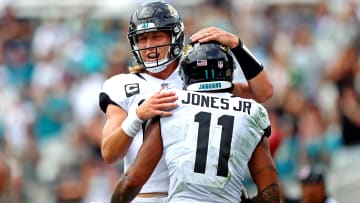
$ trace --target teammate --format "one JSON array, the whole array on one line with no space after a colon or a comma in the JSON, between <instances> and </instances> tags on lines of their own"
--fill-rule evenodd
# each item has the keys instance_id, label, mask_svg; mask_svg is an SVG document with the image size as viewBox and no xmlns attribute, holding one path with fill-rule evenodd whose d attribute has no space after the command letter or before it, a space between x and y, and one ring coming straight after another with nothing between
<instances>
[{"instance_id":1,"label":"teammate","mask_svg":"<svg viewBox=\"0 0 360 203\"><path fill-rule=\"evenodd\" d=\"M161 133L159 127L159 123L155 126L151 124L146 132L146 138L133 164L124 174L118 184L112 197L112 203L130 202L146 181L163 153L170 175L169 203L182 202L212 202L217 203L232 202L239 202L244 187L242 183L248 168L259 192L253 202L280 202L280 197L277 173L269 150L268 137L271 131L270 124L266 109L261 105L253 100L235 97L230 93L234 64L227 48L217 43L196 43L186 47L180 63L180 72L186 89L191 91L175 90L179 99L177 108L173 110L173 117L161 117ZM144 95L137 95L145 100ZM214 92L212 93L201 93L199 92Z\"/></svg>"},{"instance_id":2,"label":"teammate","mask_svg":"<svg viewBox=\"0 0 360 203\"><path fill-rule=\"evenodd\" d=\"M182 88L182 83L177 69L179 57L184 44L184 27L181 16L171 5L163 2L152 2L139 7L133 14L130 20L128 37L134 55L142 72L127 74L119 74L108 79L103 85L100 95L100 107L106 115L106 121L104 125L101 149L103 158L108 164L124 158L125 171L133 161L143 141L143 125L145 121L156 116L171 116L172 112L166 110L177 106L176 102L177 98L175 92L157 92L143 102L136 108L129 109L131 105L141 102L133 96L158 89L165 83L172 88ZM234 83L234 93L246 97L252 97L261 101L265 100L272 95L272 87L262 67L243 45L237 36L214 27L210 27L201 30L189 38L193 41L205 42L215 40L233 49L234 56L239 62L249 84ZM166 200L169 184L167 168L162 158L154 171L154 172L134 201L145 201L162 202Z\"/></svg>"}]
</instances>

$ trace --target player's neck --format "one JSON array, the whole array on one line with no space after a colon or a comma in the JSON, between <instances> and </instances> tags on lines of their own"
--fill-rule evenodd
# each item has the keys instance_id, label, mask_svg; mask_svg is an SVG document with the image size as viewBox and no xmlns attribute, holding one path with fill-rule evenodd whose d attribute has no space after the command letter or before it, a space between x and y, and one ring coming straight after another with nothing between
<instances>
[{"instance_id":1,"label":"player's neck","mask_svg":"<svg viewBox=\"0 0 360 203\"><path fill-rule=\"evenodd\" d=\"M160 79L165 80L174 72L177 67L178 64L177 61L174 61L168 65L167 68L160 72L156 73L147 72L148 74L152 76Z\"/></svg>"}]
</instances>

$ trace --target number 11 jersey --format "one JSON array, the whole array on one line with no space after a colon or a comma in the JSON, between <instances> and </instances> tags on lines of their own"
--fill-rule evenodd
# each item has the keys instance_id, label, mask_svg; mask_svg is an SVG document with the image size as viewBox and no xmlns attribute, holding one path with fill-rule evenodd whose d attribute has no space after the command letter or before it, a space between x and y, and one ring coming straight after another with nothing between
<instances>
[{"instance_id":1,"label":"number 11 jersey","mask_svg":"<svg viewBox=\"0 0 360 203\"><path fill-rule=\"evenodd\" d=\"M169 200L170 203L179 202L211 202L215 203L234 202L239 202L241 195L241 189L244 187L242 182L248 173L247 165L255 149L261 140L263 136L269 136L270 132L270 123L267 112L262 105L252 100L235 97L228 93L204 93L176 90L179 106L173 110L173 117L161 117L161 131L164 149L163 154L169 170L170 179Z\"/></svg>"}]
</instances>

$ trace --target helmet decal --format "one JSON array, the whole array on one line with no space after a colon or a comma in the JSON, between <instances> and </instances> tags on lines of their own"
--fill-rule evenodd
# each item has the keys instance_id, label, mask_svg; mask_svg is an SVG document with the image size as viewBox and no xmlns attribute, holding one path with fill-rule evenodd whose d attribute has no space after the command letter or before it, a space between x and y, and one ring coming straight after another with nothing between
<instances>
[{"instance_id":1,"label":"helmet decal","mask_svg":"<svg viewBox=\"0 0 360 203\"><path fill-rule=\"evenodd\" d=\"M179 15L177 11L174 7L169 4L167 4L168 9L171 16L175 16L179 17Z\"/></svg>"},{"instance_id":2,"label":"helmet decal","mask_svg":"<svg viewBox=\"0 0 360 203\"><path fill-rule=\"evenodd\" d=\"M151 28L155 28L155 24L153 23L145 22L141 24L140 23L137 27L137 30L141 30Z\"/></svg>"}]
</instances>

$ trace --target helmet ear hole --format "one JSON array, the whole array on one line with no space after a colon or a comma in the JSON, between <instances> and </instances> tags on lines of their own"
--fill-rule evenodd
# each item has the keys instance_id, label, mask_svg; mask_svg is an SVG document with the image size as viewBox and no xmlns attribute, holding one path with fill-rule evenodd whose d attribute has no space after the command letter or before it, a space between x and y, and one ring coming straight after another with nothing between
<instances>
[{"instance_id":1,"label":"helmet ear hole","mask_svg":"<svg viewBox=\"0 0 360 203\"><path fill-rule=\"evenodd\" d=\"M174 32L174 34L177 34L181 31L180 30L179 26L175 26L173 30Z\"/></svg>"},{"instance_id":2,"label":"helmet ear hole","mask_svg":"<svg viewBox=\"0 0 360 203\"><path fill-rule=\"evenodd\" d=\"M174 46L172 50L172 55L177 56L178 54L179 56L181 51L179 47L179 46Z\"/></svg>"}]
</instances>

